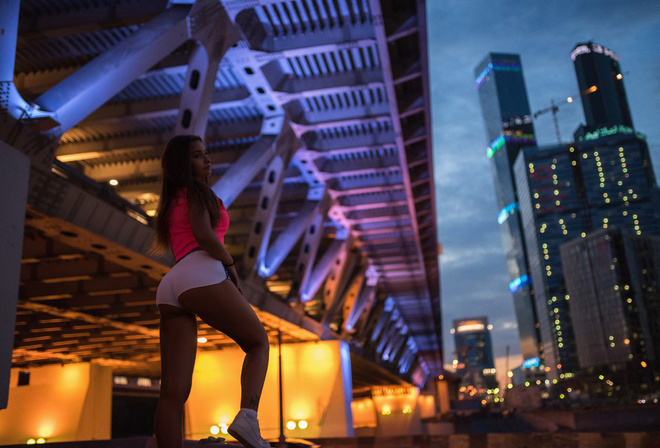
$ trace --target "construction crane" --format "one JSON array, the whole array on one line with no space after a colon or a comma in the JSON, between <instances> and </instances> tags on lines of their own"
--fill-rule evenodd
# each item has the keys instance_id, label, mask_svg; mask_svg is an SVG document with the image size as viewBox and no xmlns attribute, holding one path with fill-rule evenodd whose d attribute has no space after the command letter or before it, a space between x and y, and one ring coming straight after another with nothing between
<instances>
[{"instance_id":1,"label":"construction crane","mask_svg":"<svg viewBox=\"0 0 660 448\"><path fill-rule=\"evenodd\" d=\"M555 130L558 142L561 144L561 137L557 117L557 113L560 107L573 102L574 100L574 96L570 96L556 104L551 98L550 104L551 103L550 107L545 108L538 111L533 114L533 118L535 119L540 115L550 112L552 113ZM579 95L574 95L581 98L594 92L604 85L612 83L616 80L621 80L624 74L618 73L613 78L598 85L594 85L587 89L579 93ZM626 76L629 72L625 72Z\"/></svg>"},{"instance_id":2,"label":"construction crane","mask_svg":"<svg viewBox=\"0 0 660 448\"><path fill-rule=\"evenodd\" d=\"M552 113L555 130L558 142L561 144L561 138L560 131L558 123L557 114L559 107L573 102L573 97L569 97L557 104L551 98L551 106L547 108L538 111L533 114L533 118L536 119L538 116L548 112ZM593 86L594 90L595 92L595 86Z\"/></svg>"}]
</instances>

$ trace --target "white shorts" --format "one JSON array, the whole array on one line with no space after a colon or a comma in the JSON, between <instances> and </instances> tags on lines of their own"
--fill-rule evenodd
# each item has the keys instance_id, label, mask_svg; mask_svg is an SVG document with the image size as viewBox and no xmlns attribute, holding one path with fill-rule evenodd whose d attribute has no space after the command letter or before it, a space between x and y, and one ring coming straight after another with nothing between
<instances>
[{"instance_id":1,"label":"white shorts","mask_svg":"<svg viewBox=\"0 0 660 448\"><path fill-rule=\"evenodd\" d=\"M230 278L222 262L212 257L203 250L198 250L188 254L178 261L163 278L160 283L157 290L156 299L157 305L165 304L174 306L180 308L185 308L178 302L178 297L184 292L191 289L199 287L217 284Z\"/></svg>"}]
</instances>

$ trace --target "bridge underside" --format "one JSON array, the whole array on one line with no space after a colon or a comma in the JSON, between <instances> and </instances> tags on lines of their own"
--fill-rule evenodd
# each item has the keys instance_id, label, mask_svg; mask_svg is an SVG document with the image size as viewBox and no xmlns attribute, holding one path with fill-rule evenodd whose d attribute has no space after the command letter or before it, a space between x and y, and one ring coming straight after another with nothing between
<instances>
[{"instance_id":1,"label":"bridge underside","mask_svg":"<svg viewBox=\"0 0 660 448\"><path fill-rule=\"evenodd\" d=\"M424 3L387 0L187 1L25 0L3 12L2 58L0 100L1 140L30 157L31 163L13 357L14 367L91 360L113 366L115 374L159 376L158 318L154 291L172 260L148 255L152 238L150 224L159 194L160 153L169 136L186 133L203 136L213 164L212 187L226 204L232 223L225 242L243 277L246 294L274 341L281 330L284 343L336 338L349 342L358 368L355 386L402 380L421 385L442 371L440 300ZM232 342L200 321L201 349L216 349Z\"/></svg>"}]
</instances>

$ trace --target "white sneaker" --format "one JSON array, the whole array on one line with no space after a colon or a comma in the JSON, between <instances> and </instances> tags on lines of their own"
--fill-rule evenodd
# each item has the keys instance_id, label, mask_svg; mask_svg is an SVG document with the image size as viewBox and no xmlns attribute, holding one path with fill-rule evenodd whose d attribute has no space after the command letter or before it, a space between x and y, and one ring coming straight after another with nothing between
<instances>
[{"instance_id":1,"label":"white sneaker","mask_svg":"<svg viewBox=\"0 0 660 448\"><path fill-rule=\"evenodd\" d=\"M270 448L270 444L261 437L258 421L259 420L251 418L242 408L236 416L228 428L229 434L238 440L245 448Z\"/></svg>"}]
</instances>

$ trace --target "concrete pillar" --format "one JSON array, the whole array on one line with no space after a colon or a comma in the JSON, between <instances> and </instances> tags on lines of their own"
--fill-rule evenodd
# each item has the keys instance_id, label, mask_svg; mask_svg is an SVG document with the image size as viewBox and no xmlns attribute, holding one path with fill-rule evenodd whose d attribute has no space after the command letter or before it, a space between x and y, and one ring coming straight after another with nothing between
<instances>
[{"instance_id":1,"label":"concrete pillar","mask_svg":"<svg viewBox=\"0 0 660 448\"><path fill-rule=\"evenodd\" d=\"M27 199L30 158L0 140L0 211L0 251L1 257L0 266L0 410L7 407L17 305L22 253L22 247Z\"/></svg>"}]
</instances>

